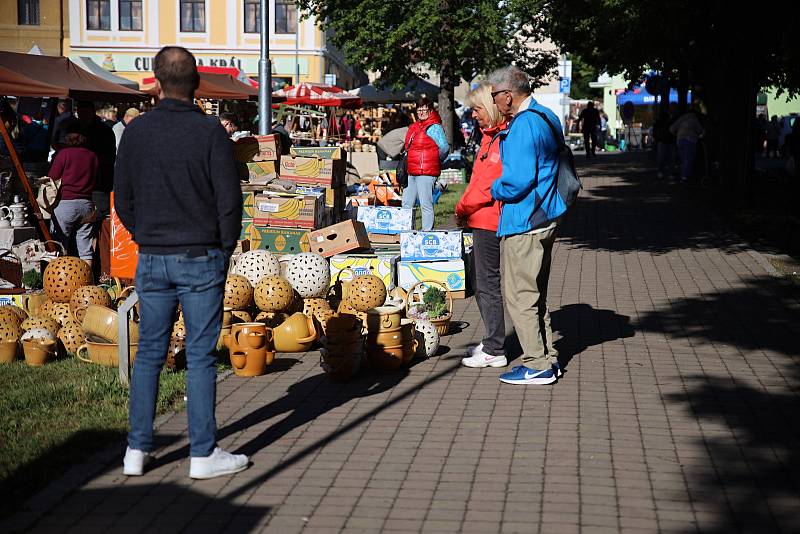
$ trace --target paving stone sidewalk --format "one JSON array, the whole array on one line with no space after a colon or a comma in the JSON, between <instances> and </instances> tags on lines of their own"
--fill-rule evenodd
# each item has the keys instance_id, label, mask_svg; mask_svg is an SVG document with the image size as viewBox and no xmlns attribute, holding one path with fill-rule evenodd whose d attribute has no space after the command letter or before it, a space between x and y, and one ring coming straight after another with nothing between
<instances>
[{"instance_id":1,"label":"paving stone sidewalk","mask_svg":"<svg viewBox=\"0 0 800 534\"><path fill-rule=\"evenodd\" d=\"M98 456L101 468L96 473L80 468L33 500L1 530L25 528L40 532L273 532L277 533L400 532L586 532L800 532L799 289L770 274L767 262L736 237L697 200L695 191L657 180L645 156L608 155L585 167L585 188L576 210L561 228L556 248L549 299L566 374L554 387L501 385L496 369L477 370L458 367L466 346L480 340L482 328L474 299L458 302L455 319L464 322L464 330L443 340L443 353L398 374L366 374L350 384L331 384L318 367L318 353L284 356L264 378L228 378L219 384L217 413L221 446L251 455L254 467L236 476L199 482L189 480L185 413L176 414L161 424L157 465L142 478L121 476L121 448Z\"/></svg>"}]
</instances>

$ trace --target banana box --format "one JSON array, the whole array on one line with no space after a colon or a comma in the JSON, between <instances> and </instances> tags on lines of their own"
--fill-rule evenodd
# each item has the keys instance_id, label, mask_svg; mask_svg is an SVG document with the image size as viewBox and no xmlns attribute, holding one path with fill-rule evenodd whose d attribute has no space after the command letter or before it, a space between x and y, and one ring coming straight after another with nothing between
<instances>
[{"instance_id":1,"label":"banana box","mask_svg":"<svg viewBox=\"0 0 800 534\"><path fill-rule=\"evenodd\" d=\"M358 206L357 220L364 224L368 232L376 234L399 234L404 231L409 231L413 230L414 220L414 212L413 208L406 208L383 206Z\"/></svg>"},{"instance_id":2,"label":"banana box","mask_svg":"<svg viewBox=\"0 0 800 534\"><path fill-rule=\"evenodd\" d=\"M325 205L336 209L339 211L343 210L346 199L346 186L340 185L342 186L328 187L297 186L295 190L295 194L310 195L317 195L324 194L325 198Z\"/></svg>"},{"instance_id":3,"label":"banana box","mask_svg":"<svg viewBox=\"0 0 800 534\"><path fill-rule=\"evenodd\" d=\"M473 233L471 232L464 232L463 235L463 245L465 249L470 249L472 248L474 244L474 240Z\"/></svg>"},{"instance_id":4,"label":"banana box","mask_svg":"<svg viewBox=\"0 0 800 534\"><path fill-rule=\"evenodd\" d=\"M280 140L278 134L276 134L243 137L237 140L234 144L234 155L237 162L243 163L269 161L278 161L280 158Z\"/></svg>"},{"instance_id":5,"label":"banana box","mask_svg":"<svg viewBox=\"0 0 800 534\"><path fill-rule=\"evenodd\" d=\"M460 259L447 261L401 261L398 265L398 285L407 291L418 282L428 280L433 280L441 283L447 287L449 291L458 292L465 291L467 286L467 277L464 261Z\"/></svg>"},{"instance_id":6,"label":"banana box","mask_svg":"<svg viewBox=\"0 0 800 534\"><path fill-rule=\"evenodd\" d=\"M395 287L396 266L399 259L399 255L363 255L350 254L346 255L336 255L330 258L331 285L333 286L338 279L344 282L352 280L353 276L358 276L368 274L372 274L377 276L382 279L388 290Z\"/></svg>"},{"instance_id":7,"label":"banana box","mask_svg":"<svg viewBox=\"0 0 800 534\"><path fill-rule=\"evenodd\" d=\"M242 219L252 219L254 214L254 208L255 192L243 191L242 196L243 204Z\"/></svg>"},{"instance_id":8,"label":"banana box","mask_svg":"<svg viewBox=\"0 0 800 534\"><path fill-rule=\"evenodd\" d=\"M239 240L243 240L250 239L251 233L251 229L253 225L253 218L242 218L242 228L240 233Z\"/></svg>"},{"instance_id":9,"label":"banana box","mask_svg":"<svg viewBox=\"0 0 800 534\"><path fill-rule=\"evenodd\" d=\"M292 228L284 228L252 226L250 232L250 244L252 249L258 249L267 250L275 254L293 254L310 251L307 231L302 229Z\"/></svg>"},{"instance_id":10,"label":"banana box","mask_svg":"<svg viewBox=\"0 0 800 534\"><path fill-rule=\"evenodd\" d=\"M324 208L324 198L320 196L306 195L287 195L274 193L258 195L254 199L255 205L253 223L257 226L270 226L303 228L312 230L321 227Z\"/></svg>"},{"instance_id":11,"label":"banana box","mask_svg":"<svg viewBox=\"0 0 800 534\"><path fill-rule=\"evenodd\" d=\"M280 179L293 181L299 185L306 185L326 187L333 187L344 184L344 179L346 163L342 160L287 156L282 158L280 162Z\"/></svg>"},{"instance_id":12,"label":"banana box","mask_svg":"<svg viewBox=\"0 0 800 534\"><path fill-rule=\"evenodd\" d=\"M337 146L321 147L294 147L290 147L290 156L312 157L326 159L331 159L338 160L342 159L342 148Z\"/></svg>"},{"instance_id":13,"label":"banana box","mask_svg":"<svg viewBox=\"0 0 800 534\"><path fill-rule=\"evenodd\" d=\"M265 184L270 180L276 178L277 174L277 166L275 161L266 161L262 162L250 162L246 164L248 172L248 179L250 184Z\"/></svg>"},{"instance_id":14,"label":"banana box","mask_svg":"<svg viewBox=\"0 0 800 534\"><path fill-rule=\"evenodd\" d=\"M459 229L449 231L430 231L426 232L418 231L404 232L400 233L401 255L401 260L408 261L456 260L462 258L463 248L462 233Z\"/></svg>"}]
</instances>

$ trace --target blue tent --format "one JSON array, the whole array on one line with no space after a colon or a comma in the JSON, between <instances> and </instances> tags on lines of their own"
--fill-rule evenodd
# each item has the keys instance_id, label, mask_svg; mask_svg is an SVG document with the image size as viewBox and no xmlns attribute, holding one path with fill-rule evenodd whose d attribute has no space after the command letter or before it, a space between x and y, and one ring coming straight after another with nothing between
<instances>
[{"instance_id":1,"label":"blue tent","mask_svg":"<svg viewBox=\"0 0 800 534\"><path fill-rule=\"evenodd\" d=\"M616 96L617 106L621 106L628 102L630 102L635 105L655 105L657 102L657 97L651 94L642 86L636 86ZM670 89L669 98L669 103L678 103L678 91L674 89ZM692 99L691 91L688 92L687 99L688 103L691 103Z\"/></svg>"}]
</instances>

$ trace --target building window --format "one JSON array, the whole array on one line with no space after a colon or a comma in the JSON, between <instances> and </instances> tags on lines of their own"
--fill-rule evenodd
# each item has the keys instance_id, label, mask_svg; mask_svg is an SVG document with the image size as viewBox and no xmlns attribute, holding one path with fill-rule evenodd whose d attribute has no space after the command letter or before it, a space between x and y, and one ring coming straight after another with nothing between
<instances>
[{"instance_id":1,"label":"building window","mask_svg":"<svg viewBox=\"0 0 800 534\"><path fill-rule=\"evenodd\" d=\"M294 0L275 0L275 34L294 34L297 30L297 8Z\"/></svg>"},{"instance_id":2,"label":"building window","mask_svg":"<svg viewBox=\"0 0 800 534\"><path fill-rule=\"evenodd\" d=\"M142 31L142 0L119 0L119 29L123 31Z\"/></svg>"},{"instance_id":3,"label":"building window","mask_svg":"<svg viewBox=\"0 0 800 534\"><path fill-rule=\"evenodd\" d=\"M260 0L244 0L244 29L245 33L260 33L261 16L260 11Z\"/></svg>"},{"instance_id":4,"label":"building window","mask_svg":"<svg viewBox=\"0 0 800 534\"><path fill-rule=\"evenodd\" d=\"M87 0L86 4L87 8L87 30L97 30L110 31L111 27L110 4L110 0Z\"/></svg>"},{"instance_id":5,"label":"building window","mask_svg":"<svg viewBox=\"0 0 800 534\"><path fill-rule=\"evenodd\" d=\"M18 25L40 25L40 15L39 0L18 0Z\"/></svg>"},{"instance_id":6,"label":"building window","mask_svg":"<svg viewBox=\"0 0 800 534\"><path fill-rule=\"evenodd\" d=\"M181 32L205 32L205 0L180 0L181 15L180 24Z\"/></svg>"}]
</instances>

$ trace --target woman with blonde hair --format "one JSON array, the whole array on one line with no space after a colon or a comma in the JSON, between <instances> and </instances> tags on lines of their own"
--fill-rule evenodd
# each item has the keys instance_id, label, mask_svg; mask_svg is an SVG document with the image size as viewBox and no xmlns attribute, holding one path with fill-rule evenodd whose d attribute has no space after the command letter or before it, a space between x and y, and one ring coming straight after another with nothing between
<instances>
[{"instance_id":1,"label":"woman with blonde hair","mask_svg":"<svg viewBox=\"0 0 800 534\"><path fill-rule=\"evenodd\" d=\"M493 199L490 191L493 183L502 173L502 165L497 134L506 127L505 120L495 104L491 94L492 86L484 82L467 94L467 103L471 108L483 134L481 145L476 157L469 185L455 209L455 213L460 225L469 227L473 230L476 289L476 299L485 327L485 334L481 343L468 349L466 358L462 359L462 364L468 367L503 367L508 364L504 349L505 335L504 310L501 296L500 239L496 234L500 215L500 204Z\"/></svg>"}]
</instances>

